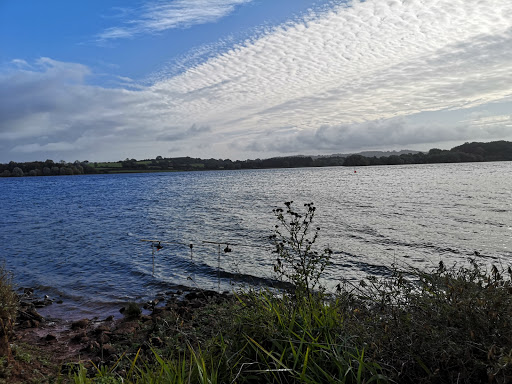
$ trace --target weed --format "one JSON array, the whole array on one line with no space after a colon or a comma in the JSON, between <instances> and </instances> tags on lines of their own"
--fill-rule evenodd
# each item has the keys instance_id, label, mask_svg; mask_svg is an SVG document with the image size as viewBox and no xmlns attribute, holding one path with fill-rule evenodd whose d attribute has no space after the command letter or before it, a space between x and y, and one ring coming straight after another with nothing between
<instances>
[{"instance_id":1,"label":"weed","mask_svg":"<svg viewBox=\"0 0 512 384\"><path fill-rule=\"evenodd\" d=\"M301 214L295 211L291 202L285 202L286 209L278 208L273 211L279 223L275 227L274 234L270 237L274 244L277 258L273 268L280 278L284 278L293 284L297 295L309 297L316 288L321 292L325 291L319 281L324 270L329 264L332 252L328 247L320 252L314 248L320 229L319 227L312 227L316 208L313 203L305 203L306 212Z\"/></svg>"}]
</instances>

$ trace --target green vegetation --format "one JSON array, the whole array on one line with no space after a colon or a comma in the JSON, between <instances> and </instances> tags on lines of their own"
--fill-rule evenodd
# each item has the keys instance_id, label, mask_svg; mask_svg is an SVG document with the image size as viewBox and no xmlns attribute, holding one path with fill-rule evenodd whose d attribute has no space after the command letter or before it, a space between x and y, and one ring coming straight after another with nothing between
<instances>
[{"instance_id":1,"label":"green vegetation","mask_svg":"<svg viewBox=\"0 0 512 384\"><path fill-rule=\"evenodd\" d=\"M227 159L204 159L187 157L167 158L158 155L156 159L137 160L128 158L123 161L111 162L99 162L91 163L87 161L81 162L67 163L63 161L55 164L51 159L43 162L18 163L0 164L0 177L39 176L72 175L98 173L133 173L210 170L266 169L275 168L296 168L301 167L356 166L416 164L439 163L480 162L495 161L512 161L512 142L502 141L497 141L486 143L476 142L463 144L448 150L432 149L427 153L422 152L378 157L367 157L359 154L312 157L308 156L293 156L239 161L234 161Z\"/></svg>"},{"instance_id":2,"label":"green vegetation","mask_svg":"<svg viewBox=\"0 0 512 384\"><path fill-rule=\"evenodd\" d=\"M11 358L11 350L9 340L12 334L13 327L16 316L18 304L18 298L13 289L11 274L7 271L3 265L0 265L0 357L4 357L6 361L0 362L0 377L5 364L5 367Z\"/></svg>"},{"instance_id":3,"label":"green vegetation","mask_svg":"<svg viewBox=\"0 0 512 384\"><path fill-rule=\"evenodd\" d=\"M274 266L274 270L280 278L284 278L294 286L296 296L303 296L307 298L313 295L322 295L326 291L320 284L320 277L330 261L332 251L327 248L320 252L315 249L315 244L320 230L319 226L311 230L316 209L313 203L305 203L306 212L302 214L296 212L292 206L293 202L285 202L285 210L278 208L273 210L279 224L275 226L274 234L270 237L274 244L277 258Z\"/></svg>"},{"instance_id":4,"label":"green vegetation","mask_svg":"<svg viewBox=\"0 0 512 384\"><path fill-rule=\"evenodd\" d=\"M277 294L267 291L240 293L234 300L221 304L210 303L189 317L174 312L155 322L152 340L162 340L157 346L128 350L122 359L107 367L91 369L88 377L83 369L74 383L132 382L137 383L376 383L390 382L409 383L508 383L512 374L512 288L510 279L496 269L487 274L474 264L469 268L447 269L443 267L427 273L412 269L396 271L391 278L367 279L359 286L347 286L330 298L296 296L292 294Z\"/></svg>"}]
</instances>

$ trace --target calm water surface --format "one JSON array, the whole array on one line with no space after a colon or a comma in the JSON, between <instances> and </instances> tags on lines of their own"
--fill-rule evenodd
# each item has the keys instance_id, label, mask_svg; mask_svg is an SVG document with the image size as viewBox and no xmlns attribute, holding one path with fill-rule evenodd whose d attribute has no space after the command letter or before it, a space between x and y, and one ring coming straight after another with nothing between
<instances>
[{"instance_id":1,"label":"calm water surface","mask_svg":"<svg viewBox=\"0 0 512 384\"><path fill-rule=\"evenodd\" d=\"M317 207L317 223L321 228L319 243L330 246L335 252L333 262L326 274L332 287L342 278L356 279L368 273L384 274L392 263L405 263L427 268L436 265L442 258L446 263L465 262L477 251L484 255L483 262L509 264L512 258L512 163L483 163L368 167L355 170L344 167L239 171L17 178L0 178L0 187L3 203L0 207L0 257L13 272L18 286L34 287L65 303L49 306L50 315L58 316L67 311L79 316L111 312L127 301L144 301L159 293L181 285L224 290L237 283L267 283L272 277L272 255L268 240L275 222L272 209L291 199L301 206L305 202L314 202ZM183 244L168 244L156 254L154 275L151 246L140 239L159 239ZM219 255L218 246L204 241L229 243L233 251ZM193 244L192 256L188 244Z\"/></svg>"}]
</instances>

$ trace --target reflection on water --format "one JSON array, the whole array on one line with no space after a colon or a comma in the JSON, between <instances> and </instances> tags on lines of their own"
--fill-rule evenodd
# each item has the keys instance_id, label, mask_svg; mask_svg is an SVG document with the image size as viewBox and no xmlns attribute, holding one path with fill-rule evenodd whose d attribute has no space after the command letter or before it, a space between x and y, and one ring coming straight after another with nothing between
<instances>
[{"instance_id":1,"label":"reflection on water","mask_svg":"<svg viewBox=\"0 0 512 384\"><path fill-rule=\"evenodd\" d=\"M272 253L267 240L274 224L272 209L291 199L297 203L314 202L317 207L317 224L322 228L319 242L335 250L333 263L326 274L332 286L340 277L355 279L366 273L383 274L393 261L423 267L435 265L442 259L448 262L464 262L477 250L491 260L511 260L512 163L486 163L367 167L358 169L357 174L347 167L295 169L58 177L0 178L0 190L4 198L0 210L0 256L14 272L19 285L38 287L54 297L62 297L66 309L77 307L90 313L98 313L130 300L140 301L178 285L214 288L229 289L231 284L242 282L267 283L272 277ZM139 239L157 239L180 242L184 245L169 244L155 254L156 268L152 276L152 247ZM228 242L234 252L221 254L219 271L219 246L202 241ZM193 244L192 256L188 244Z\"/></svg>"}]
</instances>

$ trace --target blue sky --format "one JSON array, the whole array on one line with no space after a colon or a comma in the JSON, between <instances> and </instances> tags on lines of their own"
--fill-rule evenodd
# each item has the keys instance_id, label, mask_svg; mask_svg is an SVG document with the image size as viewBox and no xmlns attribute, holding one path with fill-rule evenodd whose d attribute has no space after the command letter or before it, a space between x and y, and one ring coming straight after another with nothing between
<instances>
[{"instance_id":1,"label":"blue sky","mask_svg":"<svg viewBox=\"0 0 512 384\"><path fill-rule=\"evenodd\" d=\"M136 158L188 156L240 159L301 154L324 154L371 150L448 148L466 141L512 140L512 4L507 0L394 0L338 1L276 0L72 1L4 0L0 2L0 162L54 159L103 161Z\"/></svg>"}]
</instances>

